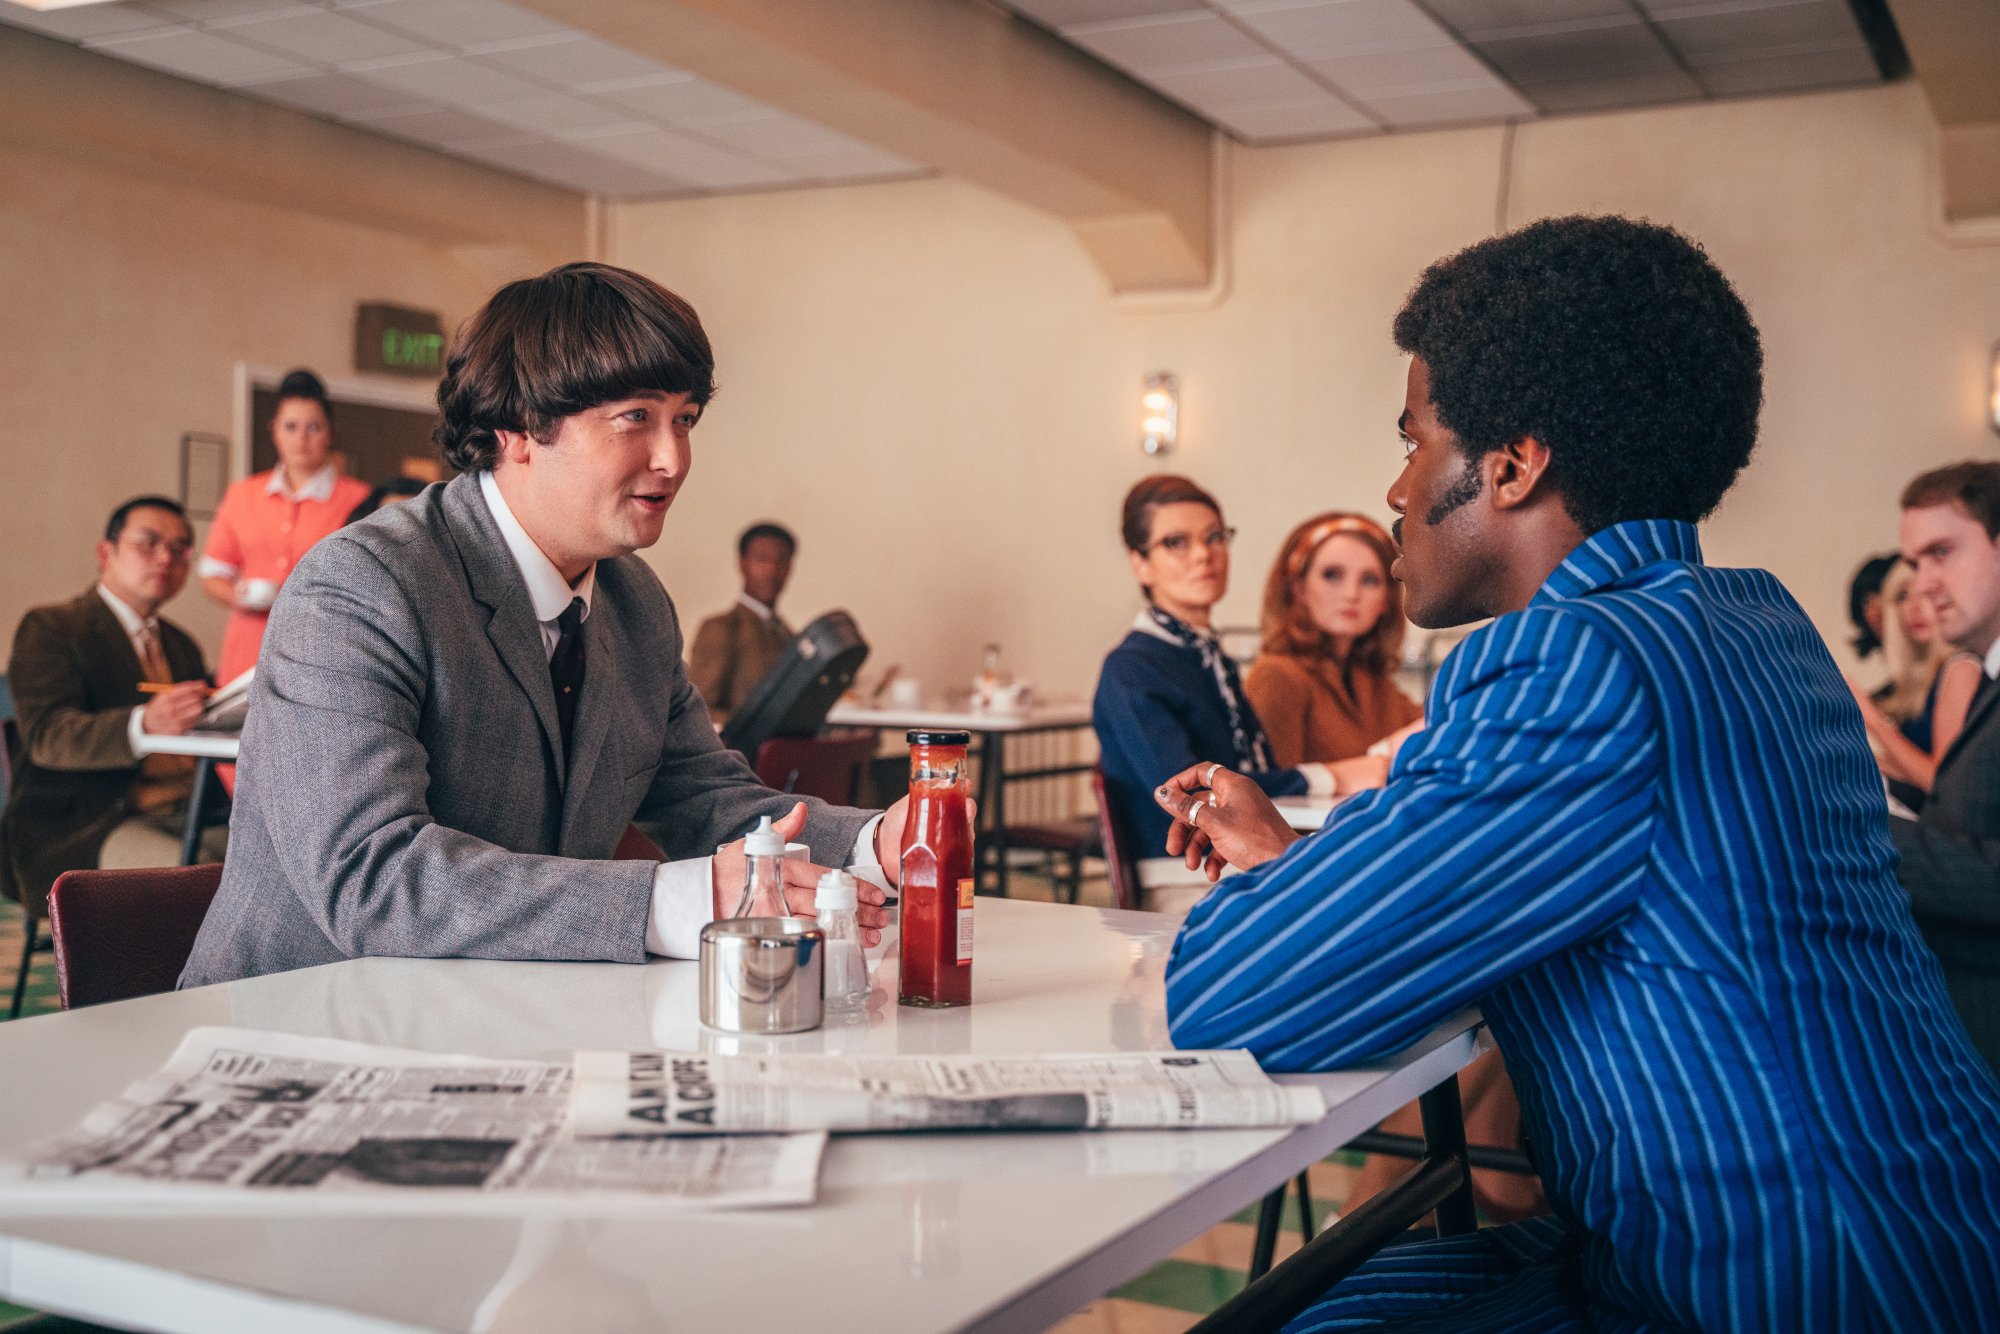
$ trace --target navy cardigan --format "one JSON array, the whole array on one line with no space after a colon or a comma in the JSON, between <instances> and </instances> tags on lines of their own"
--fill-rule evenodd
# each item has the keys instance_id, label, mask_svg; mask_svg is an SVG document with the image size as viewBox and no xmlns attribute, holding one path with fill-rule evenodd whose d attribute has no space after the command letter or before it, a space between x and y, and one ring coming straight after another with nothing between
<instances>
[{"instance_id":1,"label":"navy cardigan","mask_svg":"<svg viewBox=\"0 0 2000 1334\"><path fill-rule=\"evenodd\" d=\"M1235 753L1226 707L1198 651L1134 630L1105 658L1092 705L1108 799L1115 804L1136 843L1130 854L1139 859L1166 856L1165 841L1171 821L1151 796L1158 785L1194 764L1215 761L1234 767ZM1309 785L1298 769L1275 769L1248 776L1272 797L1304 794ZM1246 694L1239 699L1245 727L1261 728Z\"/></svg>"}]
</instances>

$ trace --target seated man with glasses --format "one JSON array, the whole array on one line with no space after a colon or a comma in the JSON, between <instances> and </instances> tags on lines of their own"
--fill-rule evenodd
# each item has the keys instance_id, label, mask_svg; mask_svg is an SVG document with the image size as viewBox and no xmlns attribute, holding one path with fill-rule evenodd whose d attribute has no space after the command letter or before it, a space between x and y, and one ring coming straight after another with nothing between
<instances>
[{"instance_id":1,"label":"seated man with glasses","mask_svg":"<svg viewBox=\"0 0 2000 1334\"><path fill-rule=\"evenodd\" d=\"M1120 527L1132 573L1147 604L1102 666L1092 709L1108 795L1133 837L1138 876L1151 908L1164 912L1183 908L1206 887L1205 879L1165 853L1169 820L1150 795L1159 784L1201 759L1219 756L1271 796L1335 793L1335 778L1326 764L1312 763L1282 769L1273 761L1270 744L1233 661L1223 652L1212 624L1212 610L1227 591L1232 529L1224 523L1218 501L1188 478L1164 474L1138 481L1125 498Z\"/></svg>"},{"instance_id":2,"label":"seated man with glasses","mask_svg":"<svg viewBox=\"0 0 2000 1334\"><path fill-rule=\"evenodd\" d=\"M39 917L50 886L63 871L107 865L173 865L179 861L179 821L190 792L193 762L182 757L138 755L140 733L184 735L201 715L208 689L202 651L183 629L158 617L159 609L180 592L188 576L193 533L179 503L144 495L116 508L96 549L100 578L94 587L70 601L29 610L17 631L8 670L23 750L0 828L0 890ZM142 682L170 688L147 694Z\"/></svg>"}]
</instances>

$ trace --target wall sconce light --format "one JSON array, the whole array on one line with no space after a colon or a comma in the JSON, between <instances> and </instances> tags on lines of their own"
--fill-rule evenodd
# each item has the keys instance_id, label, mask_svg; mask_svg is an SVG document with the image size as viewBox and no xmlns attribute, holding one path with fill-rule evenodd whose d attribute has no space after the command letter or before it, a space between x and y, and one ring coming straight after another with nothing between
<instances>
[{"instance_id":1,"label":"wall sconce light","mask_svg":"<svg viewBox=\"0 0 2000 1334\"><path fill-rule=\"evenodd\" d=\"M1989 424L1996 433L2000 433L2000 343L1996 343L1992 351L1989 366L1989 399L1988 406Z\"/></svg>"},{"instance_id":2,"label":"wall sconce light","mask_svg":"<svg viewBox=\"0 0 2000 1334\"><path fill-rule=\"evenodd\" d=\"M1175 447L1178 435L1178 378L1170 372L1155 372L1144 377L1142 397L1142 447L1148 455L1157 455L1169 452Z\"/></svg>"}]
</instances>

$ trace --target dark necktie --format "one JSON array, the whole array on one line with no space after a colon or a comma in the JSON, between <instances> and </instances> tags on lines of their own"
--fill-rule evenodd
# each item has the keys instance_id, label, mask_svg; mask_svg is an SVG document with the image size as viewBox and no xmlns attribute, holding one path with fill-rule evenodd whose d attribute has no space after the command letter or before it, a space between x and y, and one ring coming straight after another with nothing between
<instances>
[{"instance_id":1,"label":"dark necktie","mask_svg":"<svg viewBox=\"0 0 2000 1334\"><path fill-rule=\"evenodd\" d=\"M557 620L559 636L549 663L549 667L565 754L568 754L577 700L583 684L585 671L585 653L581 627L586 606L581 598L575 598Z\"/></svg>"}]
</instances>

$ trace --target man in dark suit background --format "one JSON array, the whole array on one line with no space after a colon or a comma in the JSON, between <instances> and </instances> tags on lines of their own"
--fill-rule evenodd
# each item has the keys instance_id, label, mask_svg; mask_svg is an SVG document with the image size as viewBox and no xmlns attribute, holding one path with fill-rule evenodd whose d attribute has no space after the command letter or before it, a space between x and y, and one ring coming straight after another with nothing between
<instances>
[{"instance_id":1,"label":"man in dark suit background","mask_svg":"<svg viewBox=\"0 0 2000 1334\"><path fill-rule=\"evenodd\" d=\"M701 622L689 653L689 678L719 725L744 703L750 692L792 643L793 632L777 614L776 603L788 581L797 541L787 529L775 523L761 522L747 529L737 540L742 588L736 607Z\"/></svg>"},{"instance_id":2,"label":"man in dark suit background","mask_svg":"<svg viewBox=\"0 0 2000 1334\"><path fill-rule=\"evenodd\" d=\"M2000 1072L2000 687L1994 680L2000 673L2000 463L1968 461L1921 474L1902 494L1901 554L1915 569L1912 594L1929 600L1935 608L1940 634L1955 646L1983 658L1986 676L1970 706L1963 729L1941 760L1920 820L1891 819L1892 831L1902 856L1900 875L1925 938L1943 965L1947 988L1978 1049L1992 1068Z\"/></svg>"},{"instance_id":3,"label":"man in dark suit background","mask_svg":"<svg viewBox=\"0 0 2000 1334\"><path fill-rule=\"evenodd\" d=\"M174 756L139 757L135 749L140 730L173 736L187 732L201 713L207 689L202 651L185 631L157 615L186 583L193 534L181 506L160 496L141 496L114 510L96 552L101 577L94 587L68 602L31 609L17 630L8 669L25 754L0 823L0 890L39 917L51 884L65 870L95 867L114 842L113 865L173 864L178 858L177 821L189 794L193 765ZM141 682L181 683L151 697L141 692Z\"/></svg>"}]
</instances>

